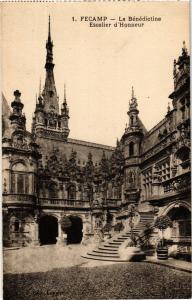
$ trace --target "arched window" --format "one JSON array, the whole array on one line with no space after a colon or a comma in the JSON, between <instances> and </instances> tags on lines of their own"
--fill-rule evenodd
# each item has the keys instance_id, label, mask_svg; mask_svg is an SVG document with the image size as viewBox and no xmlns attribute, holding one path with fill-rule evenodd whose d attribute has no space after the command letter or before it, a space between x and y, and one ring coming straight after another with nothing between
<instances>
[{"instance_id":1,"label":"arched window","mask_svg":"<svg viewBox=\"0 0 192 300\"><path fill-rule=\"evenodd\" d=\"M75 200L76 198L76 189L75 185L71 185L68 189L68 199L71 200Z\"/></svg>"},{"instance_id":2,"label":"arched window","mask_svg":"<svg viewBox=\"0 0 192 300\"><path fill-rule=\"evenodd\" d=\"M25 175L23 174L17 174L17 193L22 194L24 194L24 179Z\"/></svg>"},{"instance_id":3,"label":"arched window","mask_svg":"<svg viewBox=\"0 0 192 300\"><path fill-rule=\"evenodd\" d=\"M131 141L129 144L129 156L133 156L134 154L134 143Z\"/></svg>"},{"instance_id":4,"label":"arched window","mask_svg":"<svg viewBox=\"0 0 192 300\"><path fill-rule=\"evenodd\" d=\"M15 232L19 232L20 227L20 223L19 220L15 220L14 223L14 230Z\"/></svg>"},{"instance_id":5,"label":"arched window","mask_svg":"<svg viewBox=\"0 0 192 300\"><path fill-rule=\"evenodd\" d=\"M88 186L87 193L87 197L89 201L92 201L93 199L93 188L90 186Z\"/></svg>"},{"instance_id":6,"label":"arched window","mask_svg":"<svg viewBox=\"0 0 192 300\"><path fill-rule=\"evenodd\" d=\"M23 163L19 162L17 163L16 163L12 166L11 177L11 192L13 193L24 194L28 194L29 192L29 175L30 174L26 173L26 167Z\"/></svg>"},{"instance_id":7,"label":"arched window","mask_svg":"<svg viewBox=\"0 0 192 300\"><path fill-rule=\"evenodd\" d=\"M131 124L129 125L133 126L133 122L134 118L132 115L130 118Z\"/></svg>"},{"instance_id":8,"label":"arched window","mask_svg":"<svg viewBox=\"0 0 192 300\"><path fill-rule=\"evenodd\" d=\"M57 184L54 182L52 182L49 187L49 197L52 198L57 198Z\"/></svg>"}]
</instances>

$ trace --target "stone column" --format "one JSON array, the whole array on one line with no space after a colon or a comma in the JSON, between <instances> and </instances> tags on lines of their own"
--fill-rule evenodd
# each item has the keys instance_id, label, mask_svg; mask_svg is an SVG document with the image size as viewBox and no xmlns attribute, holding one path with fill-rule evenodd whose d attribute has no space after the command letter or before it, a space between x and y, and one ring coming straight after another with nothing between
<instances>
[{"instance_id":1,"label":"stone column","mask_svg":"<svg viewBox=\"0 0 192 300\"><path fill-rule=\"evenodd\" d=\"M62 219L58 220L58 232L57 243L55 243L59 246L62 246L67 245L67 234L66 234L62 231L61 224L61 220Z\"/></svg>"},{"instance_id":2,"label":"stone column","mask_svg":"<svg viewBox=\"0 0 192 300\"><path fill-rule=\"evenodd\" d=\"M37 246L41 245L40 244L39 237L39 227L38 220L39 219L35 218L34 225L34 233L33 238L32 245Z\"/></svg>"},{"instance_id":3,"label":"stone column","mask_svg":"<svg viewBox=\"0 0 192 300\"><path fill-rule=\"evenodd\" d=\"M57 243L55 243L59 246L62 245L63 237L62 236L61 221L62 220L58 220L58 232Z\"/></svg>"},{"instance_id":4,"label":"stone column","mask_svg":"<svg viewBox=\"0 0 192 300\"><path fill-rule=\"evenodd\" d=\"M82 220L82 227L83 225L82 232L83 236L82 239L81 244L87 244L89 241L90 230L88 228L88 222L86 220Z\"/></svg>"}]
</instances>

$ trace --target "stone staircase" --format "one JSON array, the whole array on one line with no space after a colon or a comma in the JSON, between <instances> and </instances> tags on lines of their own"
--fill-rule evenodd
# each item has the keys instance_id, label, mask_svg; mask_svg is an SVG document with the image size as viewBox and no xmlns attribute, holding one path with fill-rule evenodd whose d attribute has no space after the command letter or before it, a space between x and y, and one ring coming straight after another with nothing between
<instances>
[{"instance_id":1,"label":"stone staircase","mask_svg":"<svg viewBox=\"0 0 192 300\"><path fill-rule=\"evenodd\" d=\"M84 258L88 259L104 261L121 262L126 261L122 259L121 258L119 254L119 248L122 244L124 242L129 238L131 234L130 231L128 232L124 232L113 237L107 241L100 245L95 249L82 256ZM134 229L133 227L133 233L137 234L141 234L146 227L146 225L148 225L152 226L154 218L153 214L150 212L151 213L145 212L141 213L140 214L140 221Z\"/></svg>"}]
</instances>

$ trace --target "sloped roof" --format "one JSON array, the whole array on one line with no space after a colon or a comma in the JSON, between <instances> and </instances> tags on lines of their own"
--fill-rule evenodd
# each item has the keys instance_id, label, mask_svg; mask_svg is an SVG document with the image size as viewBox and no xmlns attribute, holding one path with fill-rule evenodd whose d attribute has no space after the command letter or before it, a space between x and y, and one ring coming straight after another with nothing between
<instances>
[{"instance_id":1,"label":"sloped roof","mask_svg":"<svg viewBox=\"0 0 192 300\"><path fill-rule=\"evenodd\" d=\"M43 161L48 157L50 156L54 149L58 149L61 156L65 155L67 159L69 159L72 151L75 151L77 154L77 160L78 164L83 166L87 161L88 157L88 154L91 153L92 155L92 159L94 164L99 163L103 155L103 152L105 152L105 157L110 158L113 151L116 148L100 144L94 143L68 138L67 142L46 138L41 137L37 137L36 141L39 146L40 146L40 150L42 155L42 159Z\"/></svg>"},{"instance_id":2,"label":"sloped roof","mask_svg":"<svg viewBox=\"0 0 192 300\"><path fill-rule=\"evenodd\" d=\"M139 125L142 129L144 134L148 133L147 132L147 130L140 118L138 116L138 121Z\"/></svg>"},{"instance_id":3,"label":"sloped roof","mask_svg":"<svg viewBox=\"0 0 192 300\"><path fill-rule=\"evenodd\" d=\"M11 133L10 126L9 115L10 117L11 111L11 110L5 97L3 93L2 94L2 137L9 137Z\"/></svg>"}]
</instances>

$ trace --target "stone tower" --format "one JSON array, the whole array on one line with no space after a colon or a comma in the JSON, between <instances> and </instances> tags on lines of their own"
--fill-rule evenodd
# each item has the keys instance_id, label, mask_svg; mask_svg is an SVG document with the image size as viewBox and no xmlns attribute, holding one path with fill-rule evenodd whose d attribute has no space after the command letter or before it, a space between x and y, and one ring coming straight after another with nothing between
<instances>
[{"instance_id":1,"label":"stone tower","mask_svg":"<svg viewBox=\"0 0 192 300\"><path fill-rule=\"evenodd\" d=\"M126 125L125 131L122 137L122 142L123 146L125 163L124 172L124 198L126 203L135 203L139 201L140 195L140 174L141 152L141 144L144 134L146 130L143 125L139 118L139 113L137 100L134 94L134 90L132 86L132 94L131 99L129 103L129 109L127 113L129 119L129 123L128 128Z\"/></svg>"},{"instance_id":2,"label":"stone tower","mask_svg":"<svg viewBox=\"0 0 192 300\"><path fill-rule=\"evenodd\" d=\"M179 56L178 60L174 60L173 74L174 84L174 90L169 96L170 99L172 99L173 110L167 114L172 114L172 123L176 130L176 139L177 143L174 146L172 150L172 160L173 164L172 168L175 175L179 175L188 170L190 170L190 148L191 144L190 137L190 57L187 50L184 41L181 55Z\"/></svg>"},{"instance_id":3,"label":"stone tower","mask_svg":"<svg viewBox=\"0 0 192 300\"><path fill-rule=\"evenodd\" d=\"M37 197L37 175L38 161L41 156L39 152L39 147L35 142L31 133L27 131L25 127L26 119L22 111L24 106L20 98L21 94L17 89L14 93L15 99L11 102L12 111L10 111L9 122L9 127L3 132L2 145L2 167L3 189L3 212L4 222L3 226L4 234L4 245L10 246L18 245L22 246L27 245L30 243L35 243L37 238L36 224L33 218L35 214L35 210Z\"/></svg>"},{"instance_id":4,"label":"stone tower","mask_svg":"<svg viewBox=\"0 0 192 300\"><path fill-rule=\"evenodd\" d=\"M44 87L42 93L40 88L38 99L37 97L36 101L36 105L35 112L33 117L32 130L34 134L38 137L45 136L52 136L66 141L69 134L68 122L69 118L69 110L67 105L66 96L66 92L64 88L64 101L62 105L61 114L59 110L59 99L56 88L55 84L54 75L53 68L54 70L53 55L53 43L51 37L50 18L49 16L48 34L48 38L46 44L46 61L45 66L46 74Z\"/></svg>"}]
</instances>

